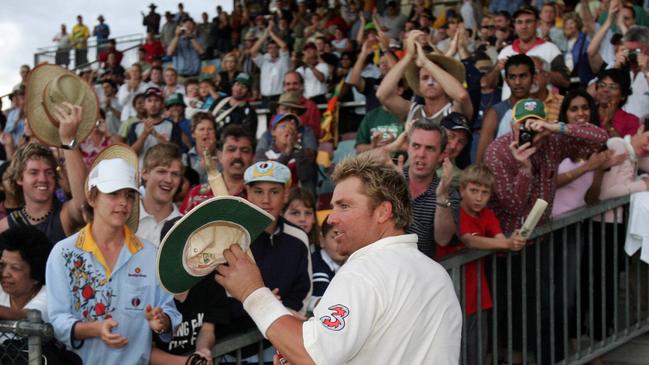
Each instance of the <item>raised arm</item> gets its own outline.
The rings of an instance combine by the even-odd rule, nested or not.
[[[267,29],[269,30],[269,35],[274,41],[278,46],[280,50],[285,52],[288,51],[288,47],[286,43],[280,37],[276,35],[274,31],[272,30],[274,23],[275,22],[271,21]]]
[[[265,30],[262,37],[259,38],[250,49],[249,52],[250,52],[250,56],[253,58],[257,57],[258,54],[263,44],[269,36],[270,28],[270,26],[265,29]]]
[[[61,222],[66,235],[70,235],[75,232],[78,227],[83,224],[82,207],[86,200],[84,186],[87,170],[82,158],[81,153],[77,147],[73,149],[64,149],[65,165],[66,173],[68,177],[72,195],[72,199],[65,203],[62,208],[61,217]],[[82,107],[65,102],[62,107],[57,107],[54,112],[55,117],[60,121],[59,134],[63,145],[69,145],[74,140],[82,118]]]
[[[617,15],[619,11],[619,4],[616,0],[612,0],[610,5],[607,18],[598,31],[593,36],[587,50],[589,63],[591,70],[596,71],[600,70],[604,62],[599,52],[601,46]]]
[[[416,62],[419,67],[424,68],[434,77],[437,83],[441,86],[444,91],[453,101],[453,109],[464,114],[467,118],[471,119],[473,116],[473,106],[468,92],[458,80],[443,69],[428,59],[425,54],[420,44],[416,42],[417,54]]]
[[[422,31],[414,30],[408,34],[406,41],[406,55],[394,65],[386,75],[377,90],[376,95],[380,102],[393,114],[401,120],[405,120],[410,108],[410,102],[395,93],[399,82],[402,78],[408,65],[413,62],[416,54],[415,39],[421,36],[426,36]]]
[[[361,74],[364,68],[366,59],[370,53],[370,47],[369,42],[367,39],[362,45],[361,51],[357,58],[355,63],[351,71],[350,76],[350,80],[349,84],[353,86],[360,91],[364,90],[365,84]]]

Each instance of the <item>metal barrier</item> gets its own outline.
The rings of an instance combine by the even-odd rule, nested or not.
[[[448,270],[463,308],[464,319],[461,364],[515,363],[530,364],[583,364],[600,356],[649,331],[649,312],[646,306],[649,299],[649,274],[648,265],[639,261],[637,255],[629,258],[623,250],[625,225],[617,221],[627,222],[629,196],[605,201],[564,214],[536,229],[526,249],[518,253],[469,250],[464,250],[439,262]],[[479,310],[471,316],[466,315],[466,266],[473,263],[476,267],[477,294],[482,292],[482,268],[487,272],[488,285],[493,304],[491,309]],[[216,357],[256,343],[261,347],[263,338],[255,329],[245,334],[218,341],[213,351]],[[603,224],[606,211],[615,218],[614,223]],[[474,295],[477,300],[477,308],[482,308],[482,295]]]
[[[96,60],[84,64],[78,65],[76,62],[74,48],[69,49],[69,65],[75,65],[72,69],[77,70],[81,68],[87,67],[96,62],[99,54],[99,46],[95,37],[92,37],[88,40],[87,47],[88,52],[87,57],[88,60]],[[144,42],[144,35],[139,33],[114,37],[110,37],[117,42],[118,49],[119,48],[131,49],[140,45]],[[34,55],[34,65],[37,65],[43,62],[54,64],[57,51],[57,46],[39,47]],[[133,56],[127,56],[125,52],[123,62],[128,65],[137,61],[137,50]],[[125,50],[119,50],[123,52]]]
[[[53,335],[53,329],[51,325],[42,321],[41,313],[36,310],[28,310],[27,318],[25,320],[13,321],[6,320],[0,321],[0,364],[6,365],[20,364],[39,365],[43,363],[42,358],[42,351],[44,340],[50,339]]]

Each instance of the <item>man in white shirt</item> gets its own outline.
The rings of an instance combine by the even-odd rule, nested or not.
[[[118,100],[122,108],[121,115],[121,121],[126,121],[129,117],[138,115],[133,105],[132,101],[136,94],[144,93],[149,86],[142,78],[142,66],[138,63],[134,63],[128,70],[129,79],[125,83],[121,85],[117,94]]]
[[[550,83],[557,87],[568,87],[570,83],[568,70],[565,65],[563,55],[557,46],[538,37],[536,32],[538,27],[539,15],[538,10],[532,6],[524,5],[515,12],[513,17],[514,21],[515,32],[518,37],[513,43],[502,49],[497,58],[504,62],[506,59],[515,54],[525,54],[531,57],[535,56],[540,58],[551,65],[550,78]],[[499,72],[503,71],[502,67],[497,67],[487,75],[487,79],[490,84],[496,84]],[[508,85],[504,84],[502,90],[502,100],[509,98],[511,91]]]
[[[142,171],[142,178],[144,182],[144,197],[140,199],[139,224],[136,235],[149,241],[158,246],[160,242],[160,235],[165,222],[179,216],[179,211],[173,203],[173,198],[182,180],[184,169],[182,162],[182,155],[178,146],[172,143],[160,143],[147,150],[144,159]]]
[[[289,362],[296,364],[457,364],[459,360],[462,320],[461,310],[450,279],[442,267],[418,251],[416,234],[405,235],[405,229],[411,222],[410,203],[407,182],[399,172],[366,154],[338,163],[333,178],[337,185],[332,197],[333,210],[328,219],[336,233],[339,254],[351,254],[347,261],[337,273],[314,310],[314,317],[305,322],[292,315],[263,283],[259,269],[237,244],[224,251],[228,265],[219,265],[216,280],[236,298],[240,300],[262,333]]]
[[[329,76],[329,70],[328,65],[320,60],[317,48],[315,44],[310,42],[305,45],[303,49],[304,56],[303,61],[303,65],[295,70],[300,74],[301,74],[304,80],[304,96],[312,100],[317,104],[326,104],[327,100],[326,96],[327,90],[327,80]]]
[[[289,71],[290,63],[290,56],[287,45],[283,40],[274,33],[273,28],[275,24],[271,21],[265,30],[262,37],[258,39],[250,50],[250,54],[254,62],[260,69],[260,93],[263,101],[267,103],[278,100],[283,91],[283,79],[285,74]],[[270,36],[271,40],[267,43],[267,54],[262,54],[259,52],[263,44],[267,41]]]
[[[649,71],[649,29],[646,27],[634,25],[624,35],[622,41],[623,43],[621,52],[626,62],[624,65],[630,69],[632,82],[631,86],[632,92],[623,108],[627,112],[633,114],[642,119],[649,116],[649,83],[648,79]]]

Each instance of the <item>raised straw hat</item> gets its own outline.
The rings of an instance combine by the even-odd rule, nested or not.
[[[62,143],[58,132],[59,122],[54,116],[53,112],[56,105],[61,105],[64,101],[82,107],[82,118],[75,137],[76,141],[80,143],[91,133],[99,116],[99,104],[97,96],[93,88],[87,83],[72,72],[58,65],[42,64],[33,69],[28,75],[26,90],[26,116],[31,131],[38,140],[49,146],[60,147]]]
[[[463,64],[459,61],[453,58],[447,57],[437,52],[427,53],[426,57],[456,79],[462,84],[465,82],[465,69]],[[407,66],[405,73],[405,78],[408,85],[413,91],[417,95],[421,96],[421,93],[419,89],[419,69],[414,60]]]

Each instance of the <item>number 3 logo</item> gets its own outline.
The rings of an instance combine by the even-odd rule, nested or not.
[[[346,306],[339,304],[328,307],[331,312],[330,315],[320,317],[320,321],[326,328],[334,331],[338,331],[342,330],[345,326],[345,318],[349,315],[350,311]]]

